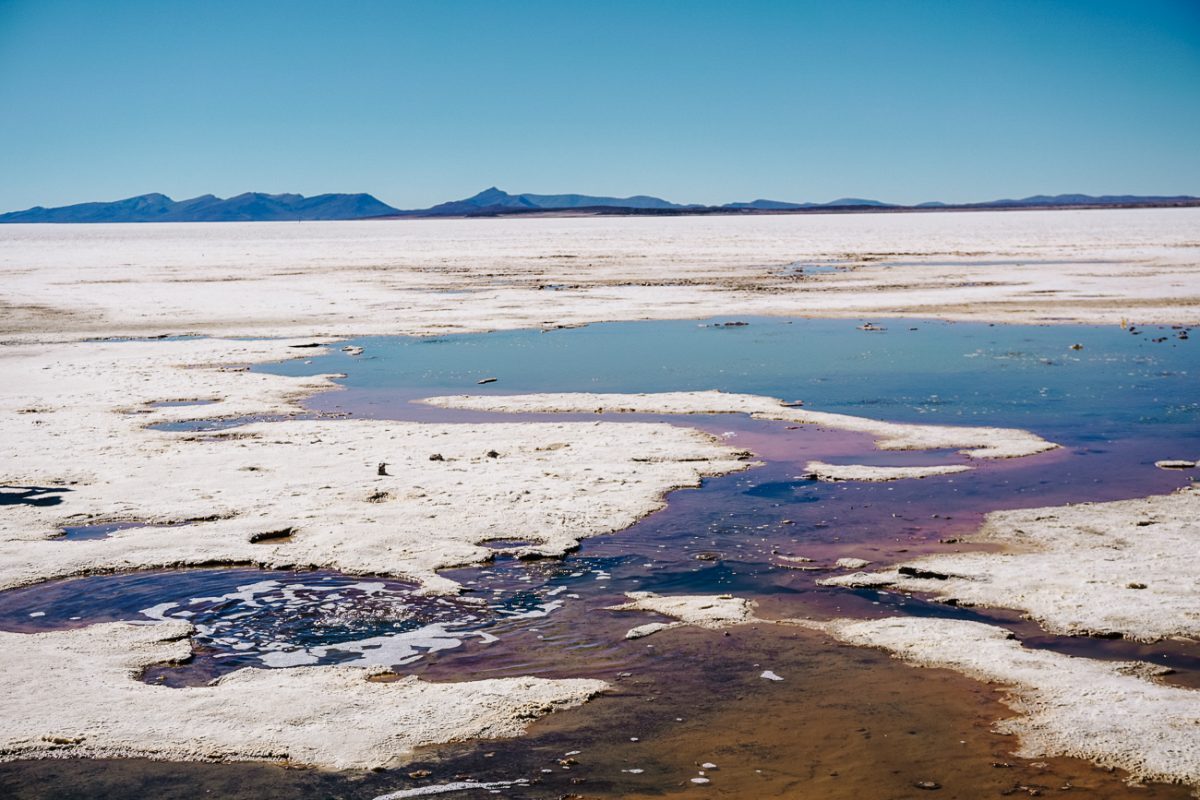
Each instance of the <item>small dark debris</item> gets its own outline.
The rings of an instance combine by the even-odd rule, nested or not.
[[[902,566],[898,568],[898,573],[905,576],[921,579],[944,580],[948,579],[949,575],[932,571],[925,570],[909,566]]]
[[[1126,588],[1138,590],[1145,589],[1148,587],[1145,583],[1137,582],[1131,582],[1126,585]]]
[[[443,455],[439,453],[434,453],[429,456],[429,461],[446,461]]]
[[[251,534],[250,543],[258,543],[272,541],[280,541],[290,538],[294,533],[294,528],[290,527],[272,531],[259,532]]]
[[[387,471],[387,462],[379,462],[377,469],[377,476],[388,476],[389,474]]]
[[[489,458],[498,458],[500,454],[494,450],[489,450],[485,455]]]
[[[498,379],[494,377],[489,377],[477,381],[477,385],[482,385],[497,382]]]
[[[912,784],[916,788],[926,790],[937,790],[941,788],[941,784],[934,781],[917,781]]]

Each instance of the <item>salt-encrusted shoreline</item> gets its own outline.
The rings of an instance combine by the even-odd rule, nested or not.
[[[675,627],[694,626],[713,629],[755,621],[753,603],[730,595],[710,596],[665,596],[650,592],[628,592],[628,602],[608,608],[614,611],[636,611],[656,613],[676,619],[674,623],[650,623],[630,629],[624,638],[635,639]]]
[[[1004,628],[969,621],[910,617],[890,617],[873,620],[767,620],[755,617],[751,602],[729,596],[665,596],[631,592],[630,601],[612,610],[652,612],[675,619],[672,623],[647,623],[631,629],[626,638],[635,638],[686,625],[715,629],[744,624],[791,625],[819,631],[848,644],[882,649],[916,666],[951,669],[978,680],[999,685],[1016,716],[996,721],[996,730],[1019,737],[1018,756],[1029,758],[1068,756],[1126,770],[1132,780],[1155,780],[1200,786],[1200,691],[1156,682],[1159,667],[1143,662],[1110,662],[1069,656],[1046,650],[1027,650]]]
[[[146,666],[189,658],[189,626],[181,621],[152,624],[107,623],[74,630],[34,634],[0,633],[0,708],[0,761],[31,758],[134,757],[182,761],[230,761],[263,760],[336,769],[384,768],[404,763],[418,746],[475,738],[499,738],[519,735],[535,719],[557,710],[575,707],[608,687],[603,681],[582,679],[554,680],[525,677],[438,684],[411,677],[389,682],[367,680],[386,673],[387,669],[337,666],[238,670],[204,687],[171,688],[146,684],[136,678]]]
[[[663,505],[665,492],[748,466],[747,456],[700,432],[669,425],[590,423],[439,425],[362,420],[260,422],[208,433],[150,431],[153,422],[297,415],[297,399],[334,386],[327,376],[296,378],[247,372],[246,364],[322,352],[309,341],[187,340],[8,346],[0,351],[0,363],[19,379],[0,392],[0,487],[15,500],[0,518],[0,588],[64,576],[163,567],[243,563],[271,567],[329,567],[349,572],[402,575],[437,593],[457,590],[437,569],[486,561],[495,553],[482,542],[519,533],[528,554],[562,554],[584,537],[619,530]],[[395,765],[418,745],[470,738],[518,735],[527,722],[551,710],[580,704],[605,685],[598,681],[519,679],[438,684],[409,680],[387,685],[365,681],[373,672],[343,666],[239,671],[211,688],[171,689],[140,684],[131,675],[148,664],[188,657],[187,626],[104,625],[44,634],[1,633],[0,758],[141,756],[178,760],[280,759],[338,769]],[[62,528],[120,521],[152,525],[118,531],[103,539],[65,540]],[[157,405],[202,400],[204,405]]]
[[[1173,494],[1123,501],[992,512],[978,532],[964,541],[1004,545],[1002,552],[943,553],[914,559],[877,572],[831,577],[819,582],[827,586],[882,587],[933,594],[937,600],[969,605],[1010,608],[1023,611],[1052,633],[1072,635],[1118,635],[1146,642],[1174,636],[1200,638],[1200,491],[1191,486]]]
[[[861,417],[809,410],[771,397],[713,391],[632,394],[546,393],[515,395],[462,395],[425,398],[419,402],[439,407],[510,413],[545,412],[679,414],[745,413],[755,418],[781,421],[865,433],[876,437],[876,447],[886,450],[958,449],[962,454],[975,458],[1010,458],[1037,454],[1059,446],[1028,431],[1006,428],[910,424],[889,422]]]
[[[0,394],[0,437],[6,445],[0,464],[0,486],[43,488],[42,498],[7,506],[0,520],[0,589],[71,575],[147,568],[241,563],[272,567],[328,567],[351,573],[399,575],[421,583],[426,591],[453,592],[457,585],[436,573],[446,567],[482,563],[495,554],[483,541],[514,536],[530,541],[521,554],[559,555],[575,547],[581,538],[620,530],[663,506],[666,492],[749,466],[747,456],[698,431],[664,424],[579,423],[443,425],[366,420],[298,420],[249,424],[208,434],[146,430],[147,424],[183,419],[296,414],[295,398],[334,385],[325,377],[295,378],[242,371],[238,365],[294,355],[296,342],[171,341],[119,342],[7,347],[3,364],[21,376],[20,391]],[[69,541],[60,537],[62,527],[121,521],[184,525],[123,529],[104,539]],[[153,402],[204,399],[207,405],[155,407]]]
[[[961,473],[972,469],[966,465],[908,466],[837,465],[818,461],[809,461],[805,467],[805,476],[824,481],[846,481],[883,482],[906,479],[917,479]]]

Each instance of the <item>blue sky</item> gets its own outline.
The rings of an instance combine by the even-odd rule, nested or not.
[[[660,195],[681,202],[714,203],[759,198],[824,201],[847,195],[898,202],[965,201],[1058,192],[1200,194],[1200,4],[1197,0],[1128,2],[1039,0],[912,2],[682,2],[227,2],[0,0],[0,210],[163,192],[178,199],[204,193],[367,191],[399,207],[420,207],[496,185],[511,191]]]

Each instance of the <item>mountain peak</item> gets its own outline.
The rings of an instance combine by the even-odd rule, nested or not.
[[[306,198],[298,194],[271,194],[247,192],[224,200],[209,194],[177,202],[160,193],[141,195],[113,202],[86,203],[56,208],[34,208],[0,215],[0,222],[69,223],[92,222],[146,222],[347,220],[392,215],[399,211],[368,194],[329,194]]]

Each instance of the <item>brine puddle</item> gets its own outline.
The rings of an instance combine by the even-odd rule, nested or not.
[[[179,685],[202,683],[222,673],[247,666],[275,668],[317,664],[381,665],[400,667],[437,652],[462,646],[467,640],[487,644],[498,640],[489,630],[545,616],[564,604],[555,590],[542,586],[526,591],[510,591],[498,597],[430,597],[419,594],[411,583],[388,579],[358,578],[325,571],[268,571],[252,569],[196,569],[148,572],[69,579],[0,593],[0,618],[4,629],[28,632],[76,627],[111,621],[153,622],[182,619],[193,626],[195,655],[188,665],[153,667],[142,678]]]

